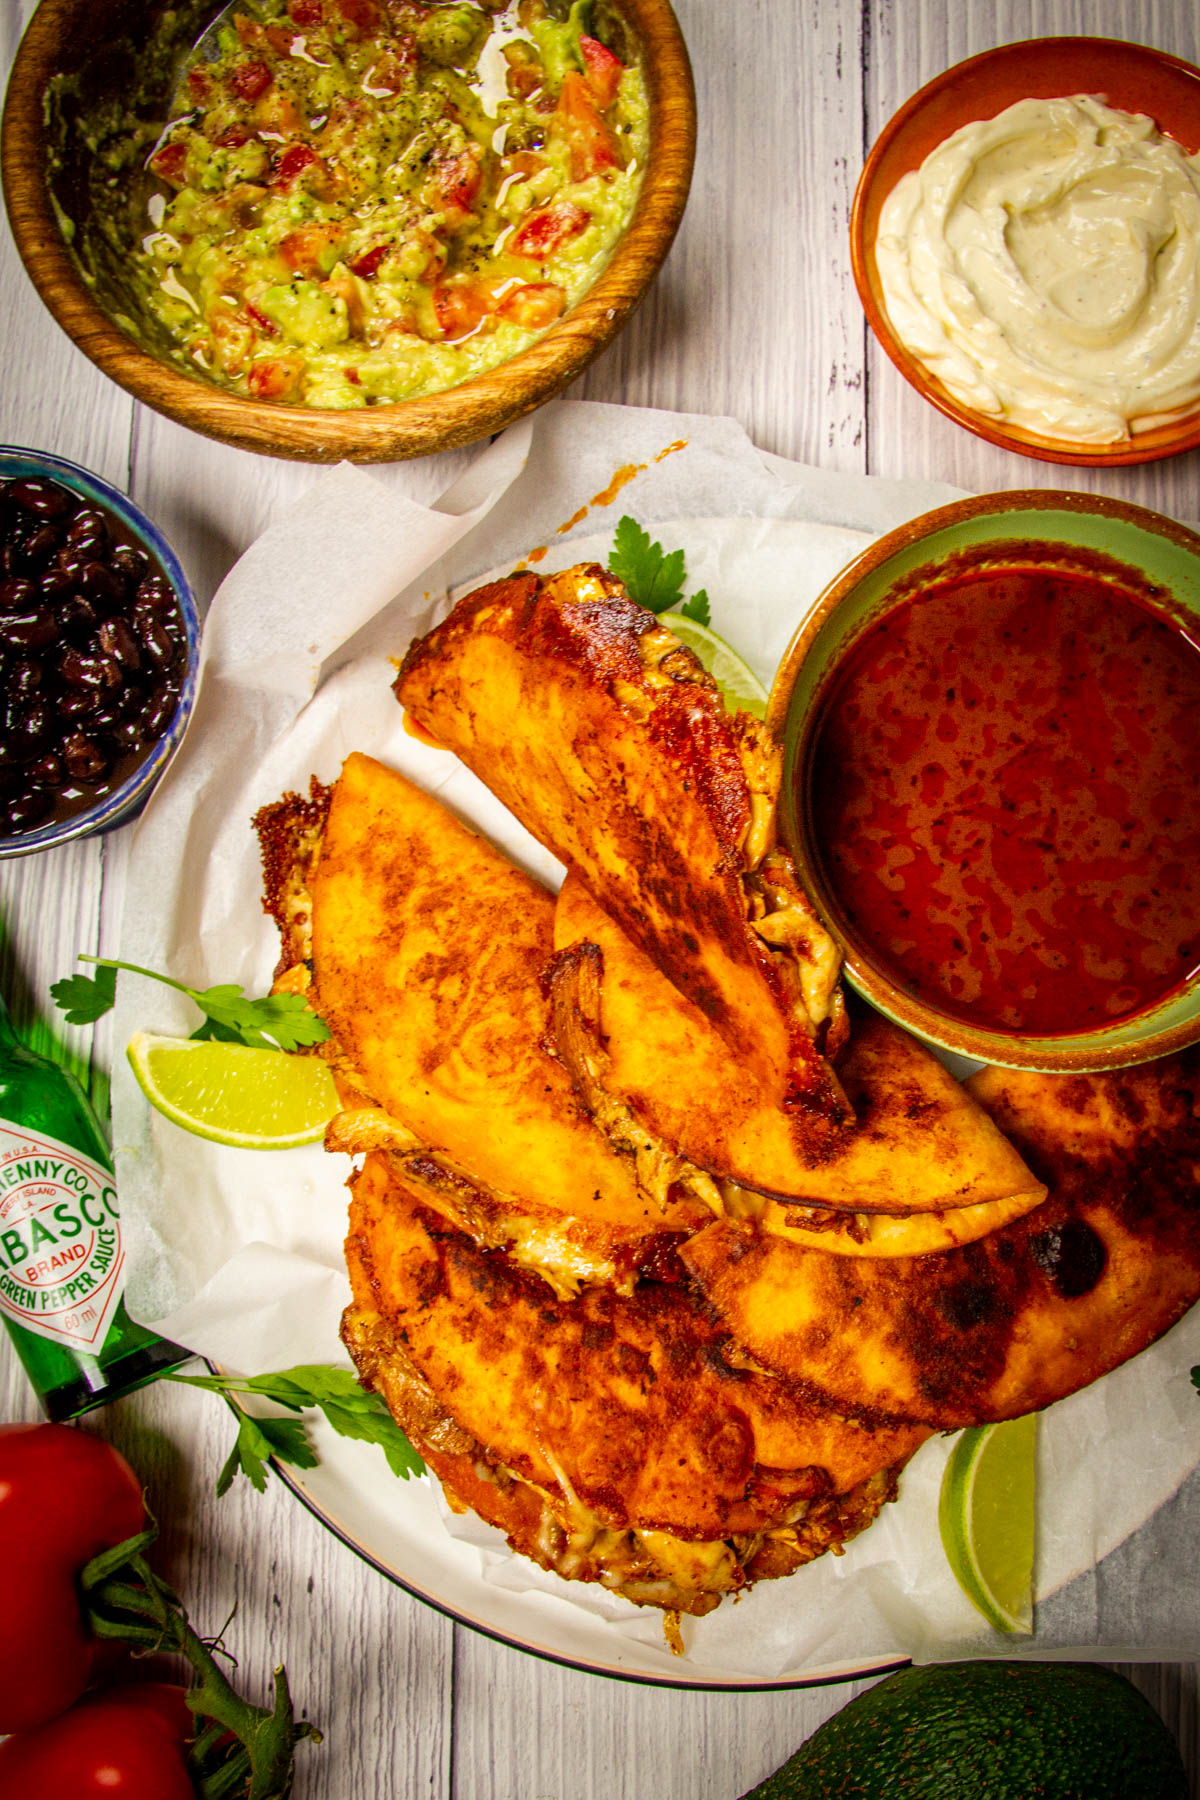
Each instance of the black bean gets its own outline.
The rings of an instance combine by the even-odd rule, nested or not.
[[[61,635],[70,642],[78,645],[86,642],[98,624],[98,615],[93,605],[82,595],[72,594],[57,606],[56,611]]]
[[[0,582],[0,613],[7,614],[26,611],[36,606],[39,597],[38,590],[34,583],[24,576],[15,576]]]
[[[104,696],[102,690],[92,689],[76,689],[59,697],[57,704],[59,714],[62,719],[73,722],[83,718],[89,718],[102,706]]]
[[[145,578],[150,567],[150,561],[145,552],[137,547],[125,544],[118,544],[113,552],[111,561],[131,583],[139,583]]]
[[[166,728],[174,716],[178,704],[179,694],[171,685],[166,684],[152,696],[143,719],[146,740],[151,741],[158,738]]]
[[[67,528],[66,536],[69,543],[79,546],[89,545],[92,554],[106,550],[110,543],[110,534],[107,521],[102,513],[92,507],[82,507]]]
[[[138,641],[132,630],[122,617],[114,617],[102,624],[98,633],[99,642],[104,651],[113,658],[126,670],[135,670],[140,667],[141,657]]]
[[[30,789],[6,802],[0,815],[0,821],[9,835],[26,831],[44,821],[53,808],[53,795],[44,789]]]
[[[175,657],[176,645],[160,620],[153,616],[141,615],[135,620],[141,642],[147,656],[154,665],[161,670],[168,668]]]
[[[9,483],[7,490],[8,497],[24,511],[46,519],[62,519],[75,505],[74,496],[57,483],[47,479],[34,477],[15,480]]]
[[[54,565],[75,587],[79,584],[83,569],[93,559],[75,546],[69,546],[59,551]]]
[[[78,781],[94,782],[109,771],[109,759],[96,741],[80,730],[68,735],[63,744],[63,760],[69,774]]]
[[[71,647],[64,651],[58,661],[58,671],[62,679],[72,687],[96,690],[110,689],[121,686],[122,678],[120,667],[112,658],[100,651],[87,648],[78,649]]]
[[[31,658],[21,658],[14,663],[8,675],[8,689],[11,694],[24,698],[36,691],[42,685],[43,671],[41,663]]]
[[[43,599],[54,601],[74,592],[77,584],[76,578],[62,569],[56,560],[39,578],[38,588]]]
[[[137,590],[137,600],[143,601],[157,613],[176,615],[177,611],[173,590],[164,576],[154,573],[140,583]]]
[[[60,543],[59,530],[52,524],[48,523],[38,527],[24,538],[19,549],[19,566],[22,573],[37,574],[45,568],[58,551]]]
[[[145,736],[140,719],[135,717],[119,720],[108,734],[119,753],[127,753],[140,747],[145,740]]]
[[[126,601],[127,597],[126,584],[122,576],[101,562],[91,561],[84,564],[79,577],[79,588],[88,599],[110,610]]]
[[[0,645],[15,650],[44,648],[54,641],[58,633],[57,621],[48,609],[39,608],[32,612],[13,615],[0,620]]]
[[[114,703],[123,718],[141,717],[145,709],[148,695],[148,687],[139,676],[129,675],[121,691],[114,698]]]
[[[66,772],[61,757],[52,751],[39,757],[29,764],[27,773],[30,781],[39,787],[59,788],[66,779]]]
[[[39,694],[29,701],[17,732],[19,740],[23,741],[31,755],[45,747],[53,729],[54,715],[50,702],[45,695]]]

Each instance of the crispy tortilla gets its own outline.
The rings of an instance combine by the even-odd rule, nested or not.
[[[765,1100],[749,1069],[737,1062],[697,1008],[680,996],[595,900],[575,870],[569,870],[555,905],[556,951],[591,942],[600,951],[598,1040],[572,1053],[579,1036],[555,1009],[557,1045],[579,1081],[587,1057],[593,1080],[624,1101],[654,1135],[715,1176],[767,1195],[792,1197],[813,1208],[852,1209],[855,1214],[945,1214],[923,1225],[904,1226],[899,1219],[822,1218],[790,1205],[740,1206],[758,1213],[765,1231],[853,1254],[916,1254],[972,1240],[1031,1209],[1046,1193],[989,1118],[935,1057],[912,1037],[865,1008],[852,1016],[850,1042],[839,1058],[837,1071],[855,1112],[855,1124],[827,1159],[805,1159],[783,1113]]]
[[[362,1373],[384,1393],[458,1497],[510,1533],[518,1549],[564,1574],[607,1581],[636,1599],[695,1611],[753,1579],[752,1563],[772,1534],[760,1573],[784,1573],[861,1528],[895,1490],[895,1470],[929,1433],[920,1428],[878,1429],[840,1419],[776,1378],[739,1366],[733,1348],[684,1283],[643,1282],[629,1297],[595,1289],[566,1302],[502,1254],[486,1251],[420,1204],[383,1155],[369,1155],[353,1186],[347,1253],[355,1301],[344,1333]]]
[[[1018,1416],[1079,1390],[1154,1342],[1200,1298],[1200,1049],[1170,1058],[1113,1074],[1051,1075],[992,1068],[971,1079],[972,1092],[1050,1190],[1044,1205],[973,1244],[935,1255],[898,1259],[849,1259],[779,1241],[735,1223],[719,1222],[683,1246],[680,1255],[718,1317],[759,1362],[849,1408],[951,1428]]]
[[[578,868],[581,878],[672,985],[701,1011],[812,1157],[827,1153],[850,1120],[843,1093],[819,1049],[841,1018],[837,952],[773,841],[780,751],[757,720],[729,713],[699,661],[652,614],[634,604],[616,579],[593,564],[541,579],[529,572],[492,584],[461,600],[447,620],[409,649],[394,688],[419,727],[461,758],[557,858]]]
[[[327,1139],[331,1147],[352,1152],[387,1145],[432,1202],[489,1242],[515,1247],[534,1265],[556,1269],[564,1287],[591,1278],[627,1284],[654,1255],[657,1239],[690,1229],[712,1215],[700,1202],[675,1196],[658,1203],[639,1187],[633,1159],[614,1154],[577,1099],[565,1070],[544,1046],[549,1014],[539,978],[552,949],[552,897],[417,787],[372,759],[352,754],[332,792],[323,821],[310,816],[311,802],[295,802],[298,878],[287,880],[287,802],[259,822],[276,880],[267,897],[299,935],[289,948],[311,949],[312,998],[332,1034],[331,1056],[344,1106]],[[310,886],[311,928],[299,894]]]

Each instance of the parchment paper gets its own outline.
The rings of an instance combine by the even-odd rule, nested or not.
[[[310,774],[332,782],[349,750],[364,750],[404,770],[552,887],[562,872],[457,760],[408,736],[390,688],[396,657],[482,575],[528,558],[543,570],[607,554],[617,518],[630,511],[666,545],[686,548],[689,585],[708,589],[714,625],[768,681],[789,639],[829,579],[880,532],[958,496],[954,489],[842,476],[761,454],[733,421],[560,401],[492,443],[433,508],[349,465],[316,474],[303,502],[276,520],[235,566],[215,599],[206,630],[204,671],[194,720],[180,752],[136,830],[120,955],[200,987],[226,979],[266,992],[279,948],[262,911],[253,812],[288,789],[306,792]],[[1170,1513],[1177,1579],[1153,1583],[1086,1573],[1172,1496],[1200,1461],[1200,1402],[1187,1373],[1200,1358],[1200,1310],[1140,1359],[1044,1415],[1041,1448],[1038,1634],[1033,1642],[997,1637],[975,1615],[947,1571],[936,1531],[936,1492],[950,1440],[931,1440],[904,1473],[901,1500],[847,1550],[686,1627],[690,1657],[766,1681],[794,1668],[877,1656],[1039,1653],[1200,1656],[1200,1622],[1192,1596],[1195,1506]],[[349,1292],[341,1256],[348,1164],[316,1147],[281,1153],[238,1152],[186,1135],[150,1111],[120,1057],[114,1080],[115,1152],[129,1254],[129,1309],[173,1339],[246,1374],[342,1356],[336,1326]],[[449,1529],[476,1542],[484,1582],[542,1588],[559,1603],[602,1613],[616,1633],[648,1642],[661,1625],[618,1598],[540,1573],[478,1522],[452,1520]],[[198,1022],[187,1002],[126,974],[118,984],[117,1043],[138,1029],[185,1034]]]

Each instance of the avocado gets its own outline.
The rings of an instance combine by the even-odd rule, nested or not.
[[[978,1661],[905,1668],[854,1700],[821,1727],[782,1767],[742,1800],[1188,1800],[1189,1786],[1177,1744],[1155,1711],[1125,1678],[1099,1666],[1067,1663]]]

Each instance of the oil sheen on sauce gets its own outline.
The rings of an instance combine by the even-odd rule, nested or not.
[[[1185,634],[1113,581],[1083,572],[1013,567],[948,580],[915,595],[865,632],[837,678],[819,726],[812,772],[812,818],[826,878],[872,959],[918,998],[978,1027],[1041,1035],[1067,1035],[1116,1022],[1159,1003],[1200,964],[1200,652]]]

